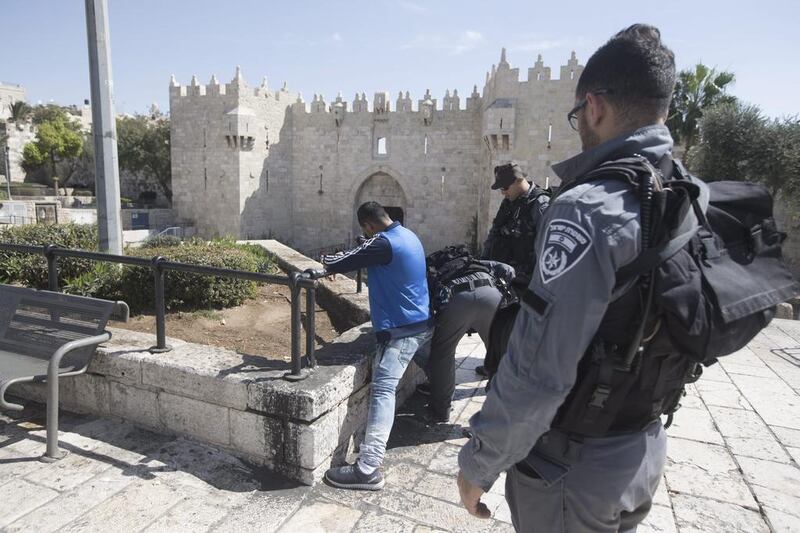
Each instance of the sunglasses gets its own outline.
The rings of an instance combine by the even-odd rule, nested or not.
[[[586,107],[588,101],[585,95],[578,103],[567,115],[567,119],[570,126],[574,131],[578,131],[579,123],[577,113]],[[599,89],[592,91],[588,91],[587,95],[590,93],[596,95],[612,94],[612,89]]]

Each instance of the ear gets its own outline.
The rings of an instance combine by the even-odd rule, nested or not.
[[[585,117],[589,125],[593,128],[597,128],[600,123],[608,120],[608,116],[611,112],[611,109],[606,99],[599,95],[590,92],[586,94],[587,102],[585,110]]]

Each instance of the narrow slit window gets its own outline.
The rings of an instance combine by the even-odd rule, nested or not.
[[[428,153],[429,140],[427,135],[425,135],[424,140],[424,154],[427,155]]]
[[[377,141],[377,154],[380,155],[387,155],[387,148],[386,137],[379,137]]]

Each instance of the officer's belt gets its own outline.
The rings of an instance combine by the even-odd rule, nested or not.
[[[477,288],[487,286],[495,286],[494,280],[487,273],[473,273],[456,279],[460,282],[450,287],[452,294],[475,290]]]

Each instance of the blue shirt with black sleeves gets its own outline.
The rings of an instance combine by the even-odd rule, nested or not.
[[[341,254],[323,256],[322,261],[329,273],[342,273],[364,268],[368,270],[370,308],[372,324],[379,341],[416,335],[428,329],[430,319],[425,257],[422,245],[416,235],[398,222],[394,222],[383,231],[376,234],[359,246]]]

